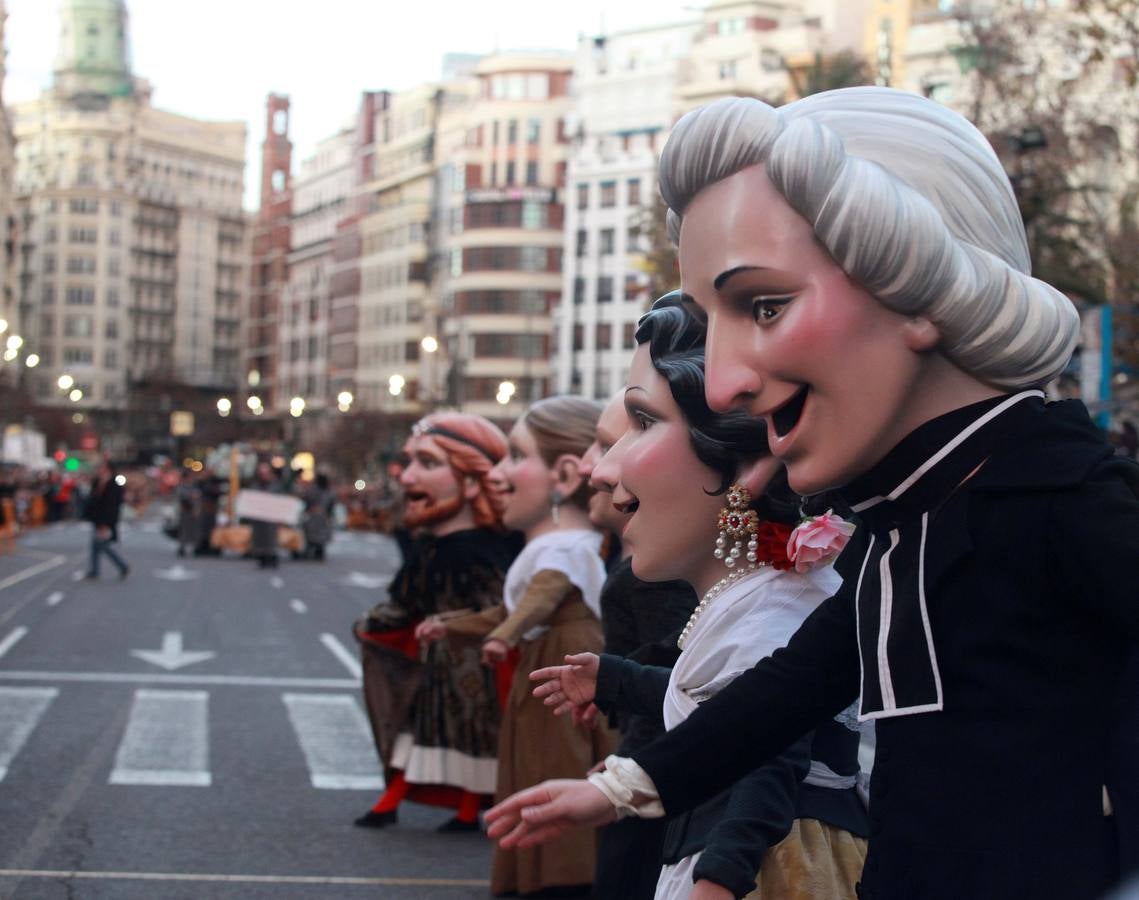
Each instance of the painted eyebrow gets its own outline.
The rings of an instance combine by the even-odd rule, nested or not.
[[[647,390],[645,388],[638,385],[633,385],[626,388],[625,395],[627,395],[633,391],[640,391],[647,394]]]
[[[720,291],[732,277],[740,273],[750,271],[765,270],[765,267],[753,266],[738,266],[723,272],[717,276],[712,285],[716,291]]]

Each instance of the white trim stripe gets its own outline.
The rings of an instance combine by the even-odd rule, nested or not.
[[[871,534],[869,545],[860,570],[855,594],[856,634],[858,648],[861,680],[860,685],[865,683],[866,670],[863,655],[862,640],[861,642],[862,628],[860,612],[861,608],[861,593],[864,575],[875,544],[875,536]],[[860,693],[860,721],[864,699]]]
[[[861,512],[887,500],[896,500],[927,472],[979,429],[1012,406],[1025,399],[1035,397],[1044,398],[1044,392],[1033,389],[1012,396],[969,425],[885,496],[873,497],[852,507],[853,512]]]
[[[208,675],[141,673],[97,673],[19,670],[0,670],[0,681],[38,681],[76,683],[133,683],[137,684],[227,686],[310,689],[331,689],[340,690],[359,688],[359,680],[325,678],[268,677],[230,675]]]
[[[892,682],[888,653],[888,644],[893,602],[893,588],[889,562],[890,556],[900,543],[900,532],[894,528],[890,533],[891,545],[884,553],[879,563],[881,602],[877,652],[878,672],[883,708],[887,710],[895,710],[897,705]]]
[[[23,626],[18,626],[3,639],[0,643],[0,658],[6,655],[8,651],[28,633],[27,627]]]

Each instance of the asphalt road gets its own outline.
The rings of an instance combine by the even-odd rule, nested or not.
[[[324,564],[283,558],[275,572],[241,559],[179,559],[155,519],[125,525],[120,547],[132,569],[124,582],[105,558],[100,581],[79,580],[86,565],[89,525],[55,525],[24,536],[13,554],[0,556],[0,899],[49,900],[204,898],[438,898],[444,900],[487,897],[490,845],[483,835],[437,835],[433,829],[449,816],[443,811],[406,804],[398,827],[381,831],[358,830],[350,822],[371,805],[383,784],[363,710],[350,623],[377,600],[399,564],[395,543],[379,535],[337,534]]]

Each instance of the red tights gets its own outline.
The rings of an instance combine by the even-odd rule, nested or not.
[[[372,812],[379,813],[394,812],[406,798],[412,787],[406,780],[402,772],[398,772],[392,778],[385,791],[372,808]],[[468,823],[476,822],[481,802],[481,795],[463,790],[460,796],[456,814],[456,818],[461,822]]]

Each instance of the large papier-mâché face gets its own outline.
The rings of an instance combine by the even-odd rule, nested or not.
[[[404,494],[404,524],[411,528],[425,528],[432,530],[456,516],[467,502],[462,491],[462,482],[450,463],[446,452],[431,435],[411,435],[403,447],[404,465],[399,478]]]
[[[595,440],[581,458],[579,469],[582,478],[587,479],[594,491],[588,502],[588,516],[592,525],[602,530],[619,534],[623,529],[628,517],[614,507],[612,496],[614,485],[602,480],[593,478],[596,467],[600,461],[625,432],[628,424],[622,392],[611,398],[598,419]]]
[[[841,486],[879,461],[899,440],[929,417],[922,393],[936,342],[936,331],[923,320],[910,319],[888,309],[846,275],[816,238],[811,227],[775,189],[762,166],[753,166],[713,184],[696,195],[683,214],[679,251],[683,294],[707,319],[706,390],[709,406],[719,411],[739,406],[766,421],[771,452],[787,466],[790,484],[801,495]]]

